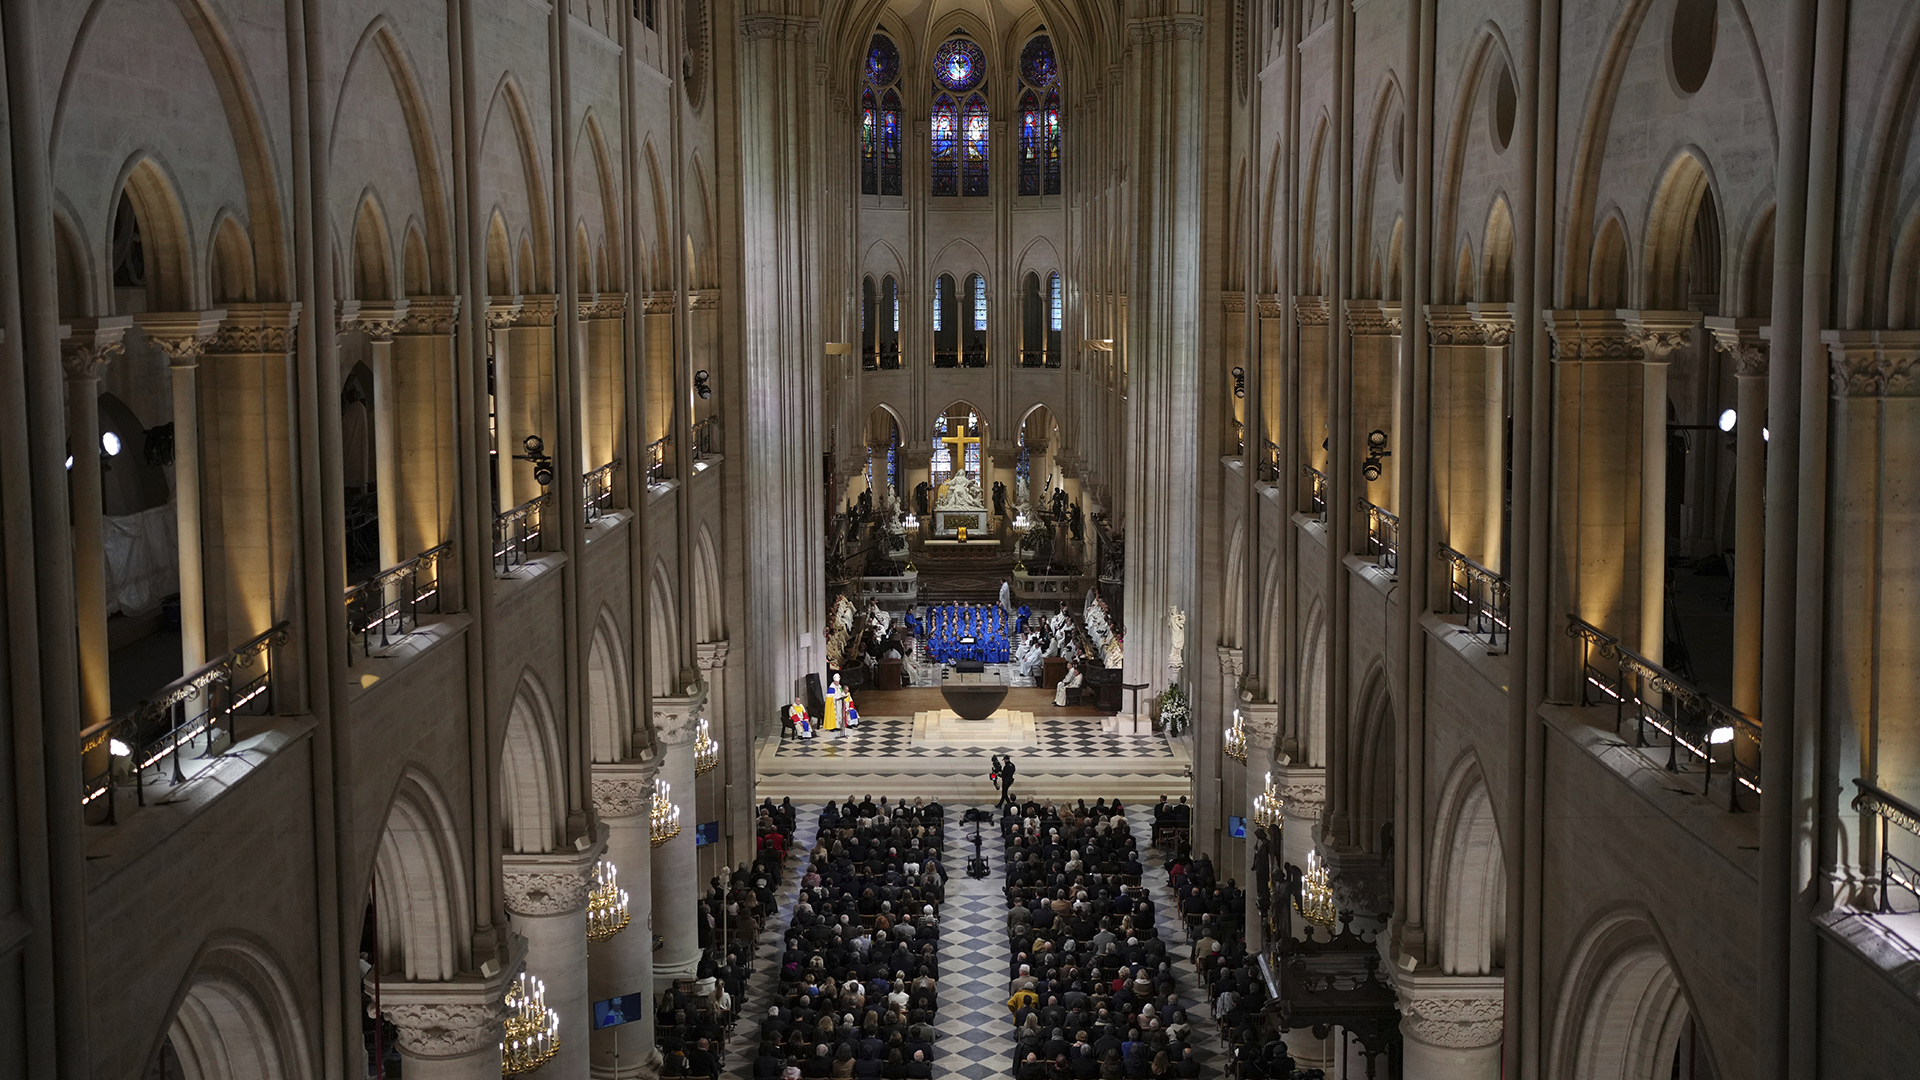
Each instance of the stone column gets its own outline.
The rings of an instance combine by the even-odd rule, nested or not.
[[[1352,344],[1353,413],[1351,453],[1355,464],[1353,482],[1360,497],[1397,515],[1402,512],[1395,459],[1382,459],[1379,478],[1368,482],[1360,473],[1360,464],[1368,455],[1367,435],[1376,429],[1386,433],[1389,453],[1405,453],[1399,402],[1401,311],[1398,301],[1350,300],[1345,307]],[[1356,535],[1356,544],[1364,538]]]
[[[1549,609],[1556,621],[1565,613],[1576,614],[1637,650],[1646,643],[1642,607],[1646,594],[1642,581],[1650,571],[1657,580],[1662,568],[1645,565],[1642,538],[1643,479],[1654,471],[1645,464],[1646,439],[1630,437],[1646,428],[1643,353],[1614,311],[1560,310],[1543,313],[1554,347],[1553,489],[1551,535],[1558,549],[1549,560]],[[1577,650],[1549,649],[1549,662],[1554,665],[1550,696],[1577,700]],[[1657,420],[1664,428],[1664,407]]]
[[[694,976],[700,956],[697,929],[697,901],[706,884],[698,879],[694,837],[695,784],[693,750],[696,721],[705,699],[703,687],[693,697],[653,699],[655,740],[660,756],[658,777],[671,785],[671,797],[681,810],[681,832],[652,850],[652,885],[655,932],[666,939],[653,964],[657,983]]]
[[[582,381],[583,451],[582,472],[588,472],[615,459],[620,453],[621,415],[627,365],[622,363],[626,308],[624,295],[608,293],[581,297],[577,306],[587,353],[583,358],[584,377]]]
[[[1907,798],[1920,786],[1920,648],[1920,552],[1912,539],[1920,533],[1920,331],[1824,331],[1830,366],[1829,440],[1831,485],[1826,509],[1826,655],[1822,741],[1829,778],[1837,771],[1839,791],[1817,795],[1815,832],[1841,836],[1832,886],[1839,902],[1866,905],[1881,898],[1863,893],[1864,882],[1878,877],[1878,835],[1844,806],[1854,793],[1847,782],[1855,776]],[[1843,838],[1857,829],[1861,838],[1849,845]]]
[[[509,392],[514,412],[508,421],[512,443],[518,453],[527,435],[539,435],[546,444],[546,454],[558,453],[554,390],[554,327],[557,311],[553,295],[523,296],[507,331],[495,336],[506,341],[509,354],[512,385]],[[536,496],[541,490],[532,477],[532,463],[514,462],[516,504]]]
[[[1202,366],[1200,362],[1201,272],[1197,256],[1204,232],[1201,210],[1206,190],[1203,147],[1202,18],[1171,2],[1133,4],[1127,26],[1137,95],[1126,107],[1132,123],[1134,174],[1130,229],[1137,251],[1130,271],[1124,342],[1116,344],[1125,414],[1126,488],[1112,492],[1127,539],[1124,602],[1124,680],[1160,691],[1170,680],[1168,612],[1171,607],[1195,615],[1198,568],[1189,551],[1198,519]]]
[[[657,760],[594,764],[592,794],[599,821],[607,828],[605,857],[616,867],[621,886],[629,895],[631,921],[625,929],[607,940],[588,942],[589,1000],[598,1001],[633,993],[648,994],[649,1007],[654,984],[651,851],[650,806]],[[640,1020],[612,1029],[594,1031],[591,1038],[591,1075],[602,1080],[650,1075],[657,1062],[651,1006]]]
[[[1642,352],[1641,453],[1640,562],[1640,652],[1657,663],[1663,661],[1665,638],[1665,580],[1666,562],[1668,369],[1672,353],[1692,346],[1693,329],[1701,317],[1690,311],[1621,311],[1617,313],[1626,325],[1631,340]]]
[[[299,481],[294,460],[291,388],[295,376],[289,358],[302,306],[298,303],[239,303],[227,305],[227,318],[205,346],[196,381],[209,406],[200,419],[202,513],[211,540],[205,545],[203,575],[207,648],[216,655],[259,633],[297,609]],[[291,681],[304,666],[300,649],[286,649],[274,656],[276,693],[300,684]],[[282,700],[304,700],[298,693]]]
[[[1325,474],[1329,468],[1330,430],[1328,368],[1324,361],[1328,348],[1330,305],[1325,296],[1295,296],[1293,305],[1298,336],[1296,354],[1299,358],[1299,395],[1301,455],[1306,466]]]
[[[375,449],[376,512],[378,519],[378,554],[380,569],[391,568],[401,562],[399,529],[399,480],[395,391],[392,346],[396,325],[405,317],[409,304],[403,300],[384,304],[361,304],[352,310],[342,304],[342,330],[358,329],[368,337],[370,353],[369,363],[374,383],[373,425]]]
[[[550,1080],[588,1080],[592,1004],[588,991],[588,951],[586,905],[593,869],[606,848],[605,835],[585,847],[540,854],[508,854],[503,857],[503,893],[513,930],[527,940],[526,971],[544,982],[548,1006],[557,1012],[560,1050],[539,1071]]]
[[[408,1080],[499,1080],[501,1073],[501,1045],[504,1035],[505,993],[523,967],[518,956],[491,978],[441,983],[382,983],[380,989],[381,1012],[398,1030],[397,1043]]]
[[[485,315],[492,366],[491,381],[496,421],[495,446],[497,454],[495,465],[499,510],[503,512],[520,504],[519,487],[515,480],[516,455],[524,454],[523,441],[526,434],[516,422],[520,414],[516,396],[516,373],[513,353],[511,328],[522,309],[518,298],[494,299],[487,306]],[[526,489],[530,499],[537,491],[537,486],[529,482]]]
[[[1257,856],[1265,858],[1256,841],[1254,810],[1255,800],[1263,793],[1265,776],[1274,768],[1273,754],[1279,719],[1279,705],[1272,703],[1258,703],[1244,699],[1239,705],[1242,727],[1246,737],[1246,762],[1242,772],[1241,794],[1235,804],[1247,822],[1248,837],[1245,843],[1245,875],[1241,881],[1247,893],[1245,924],[1249,929],[1247,936],[1250,948],[1260,948],[1267,942],[1259,908]],[[1284,821],[1282,827],[1271,831],[1275,839],[1284,838]],[[1270,851],[1277,859],[1283,853],[1276,843]],[[1276,869],[1274,880],[1280,879]]]
[[[124,354],[124,337],[133,320],[127,316],[72,321],[70,334],[60,343],[67,382],[69,476],[72,505],[76,615],[81,687],[81,721],[84,727],[109,719],[111,710],[102,499],[100,428],[98,413],[100,371],[109,361]]]
[[[174,433],[174,476],[183,672],[192,672],[207,661],[207,627],[203,568],[200,445],[197,374],[200,356],[227,314],[223,309],[202,312],[142,314],[136,319],[151,343],[170,359]]]
[[[1431,393],[1434,512],[1440,541],[1495,572],[1501,571],[1505,435],[1504,348],[1511,340],[1513,319],[1505,305],[1428,305],[1427,320],[1433,372]],[[1430,599],[1444,604],[1444,578],[1437,578]]]
[[[719,764],[703,781],[707,789],[705,804],[714,810],[713,816],[722,822],[723,841],[714,854],[728,866],[753,859],[754,852],[754,785],[752,725],[742,710],[732,710],[740,715],[730,715],[726,683],[730,643],[726,640],[695,643],[695,660],[708,696],[706,711],[711,735],[719,747]]]
[[[1733,707],[1758,717],[1760,688],[1762,575],[1765,522],[1766,422],[1769,387],[1767,330],[1760,319],[1710,318],[1705,321],[1716,346],[1735,362],[1736,392],[1733,601]]]
[[[404,317],[395,324],[392,351],[396,453],[398,557],[410,558],[451,538],[457,485],[455,435],[454,340],[460,303],[458,296],[412,297]]]
[[[1500,976],[1452,976],[1436,974],[1407,974],[1395,968],[1393,976],[1402,1019],[1403,1051],[1403,1075],[1424,1080],[1500,1080],[1505,980]]]

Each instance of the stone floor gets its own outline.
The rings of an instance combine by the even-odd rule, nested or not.
[[[944,860],[950,872],[940,947],[940,1003],[934,1072],[936,1080],[952,1077],[976,1080],[1011,1074],[1012,1028],[1005,1005],[1011,955],[1007,934],[1003,846],[997,826],[984,826],[982,851],[990,859],[992,874],[978,880],[965,876],[972,827],[961,822],[967,806],[947,805],[947,844]],[[726,1080],[748,1080],[759,1039],[759,1024],[777,989],[779,953],[808,850],[817,831],[818,803],[798,804],[798,821],[780,897],[780,914],[769,922],[757,946],[758,963],[747,989],[745,1007],[728,1043]],[[1154,890],[1158,928],[1173,957],[1182,1002],[1195,1026],[1194,1048],[1204,1076],[1218,1076],[1221,1050],[1193,969],[1183,930],[1172,914],[1174,901],[1160,851],[1143,847],[1144,883]],[[1144,845],[1152,824],[1148,802],[1135,802],[1127,812],[1134,835]],[[903,796],[918,793],[910,783],[897,783],[873,792]]]

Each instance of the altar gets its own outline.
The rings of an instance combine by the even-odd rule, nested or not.
[[[941,539],[957,539],[958,528],[965,527],[968,531],[969,541],[989,539],[989,515],[982,509],[961,508],[957,509],[939,509],[934,512],[933,535]]]

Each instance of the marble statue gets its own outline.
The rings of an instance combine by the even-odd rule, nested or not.
[[[1177,607],[1169,607],[1167,618],[1170,647],[1168,665],[1171,670],[1178,671],[1183,667],[1186,617],[1183,611]]]
[[[985,511],[985,507],[979,485],[970,474],[963,471],[955,474],[940,486],[935,504],[935,510],[966,510]]]

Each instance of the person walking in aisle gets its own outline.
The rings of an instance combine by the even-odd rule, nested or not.
[[[1014,804],[1012,789],[1016,772],[1016,767],[1011,755],[1005,755],[1001,760],[999,768],[1001,796],[998,805],[1003,808]]]

